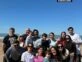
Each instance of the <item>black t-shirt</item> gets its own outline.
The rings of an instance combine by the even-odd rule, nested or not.
[[[42,46],[44,50],[48,50],[46,49],[50,47],[50,40],[45,40],[47,41],[42,40],[41,46]]]
[[[14,41],[15,40],[19,37],[18,36],[14,34],[15,35],[11,36],[8,35],[4,37],[3,42],[6,46],[6,48],[9,48]]]

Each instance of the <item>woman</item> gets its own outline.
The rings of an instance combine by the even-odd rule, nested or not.
[[[51,57],[51,53],[48,49],[45,53],[44,62],[50,62]]]
[[[53,47],[52,46],[50,50],[51,52],[51,61],[49,62],[58,62],[57,53],[55,48]]]
[[[66,49],[60,42],[57,46],[57,51],[58,61],[63,62],[69,62],[69,53],[68,49]]]
[[[64,46],[65,46],[66,40],[66,32],[62,32],[61,35],[60,39],[57,41],[57,44],[60,43]]]
[[[50,45],[50,47],[57,45],[56,44],[55,36],[53,32],[52,31],[49,35],[49,38],[51,42]]]
[[[24,47],[25,41],[24,42],[24,37],[23,36],[19,36],[18,42],[19,40],[19,45],[20,47]]]
[[[34,62],[43,62],[43,49],[40,45],[37,50],[36,56],[34,58]]]
[[[21,62],[33,62],[34,55],[33,54],[33,46],[30,42],[27,46],[27,51],[24,52],[21,57]]]
[[[74,42],[73,44],[71,37],[68,35],[66,35],[66,44],[65,48],[69,50],[70,56],[70,62],[75,62],[76,60],[75,61],[76,57],[76,46]]]

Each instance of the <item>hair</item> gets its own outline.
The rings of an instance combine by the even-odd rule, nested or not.
[[[11,31],[15,32],[15,28],[12,27],[8,30],[13,30]]]
[[[35,30],[37,33],[37,35],[39,35],[39,31],[36,29],[34,29],[32,33],[33,37],[34,35]]]
[[[54,36],[56,35],[52,32],[48,33],[51,34]]]
[[[69,37],[70,42],[72,42],[72,40],[70,36],[69,35],[65,35]]]
[[[51,54],[50,50],[47,50],[45,53],[45,57],[46,55],[47,54],[51,55]]]
[[[13,45],[15,43],[19,44],[19,41],[18,40],[14,40]]]
[[[69,32],[70,29],[74,30],[74,28],[73,27],[69,27],[68,30]]]
[[[65,47],[60,43],[58,44],[61,44],[62,48],[63,46],[62,54],[65,55],[66,49],[65,51]],[[58,49],[59,49],[57,44],[57,52],[59,56],[59,52],[60,53]]]
[[[48,36],[46,35],[48,34],[44,33],[42,34],[42,38],[43,36],[46,37]]]
[[[62,32],[61,33],[61,39],[62,37],[62,33],[64,33],[66,37],[66,32],[64,31]]]

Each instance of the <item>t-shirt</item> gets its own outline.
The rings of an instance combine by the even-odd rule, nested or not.
[[[56,41],[50,40],[51,42],[50,41],[50,46],[55,46],[56,45]]]
[[[82,41],[79,35],[77,34],[71,35],[69,34],[74,43],[76,43],[77,53],[78,54],[80,54],[80,45],[77,43],[82,43]]]
[[[33,58],[34,58],[33,54],[28,52],[27,50],[26,52],[25,52],[22,54],[21,61],[26,62],[33,62]]]
[[[14,34],[15,35],[11,36],[8,35],[4,37],[3,42],[6,46],[6,48],[5,53],[7,49],[11,46],[14,41],[15,40],[19,37],[18,36]]]
[[[12,45],[6,52],[7,58],[10,59],[12,58],[14,61],[15,59],[15,61],[20,59],[21,55],[25,50],[24,48],[18,47],[20,46],[15,47]]]
[[[43,57],[41,56],[36,56],[38,57],[34,57],[34,62],[43,62]]]

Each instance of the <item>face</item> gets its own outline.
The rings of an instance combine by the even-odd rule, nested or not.
[[[44,40],[48,39],[44,36],[42,36],[42,39]]]
[[[47,53],[46,56],[48,58],[50,58],[51,55]]]
[[[63,47],[60,43],[58,46],[58,49],[61,53],[63,51]]]
[[[42,54],[43,52],[43,48],[39,48],[38,51],[38,53]]]
[[[54,37],[53,33],[52,35],[51,33],[49,36],[50,39],[53,39]]]
[[[9,31],[9,35],[12,36],[14,35],[14,31],[10,29]]]
[[[69,36],[66,36],[66,41],[69,42],[70,41]]]
[[[25,39],[23,37],[19,37],[19,41],[23,41]]]
[[[18,46],[18,43],[15,43],[13,44],[15,48],[16,47]]]
[[[32,52],[33,48],[31,45],[27,47],[28,51],[31,52]]]
[[[62,38],[65,38],[67,36],[65,35],[67,34],[63,33],[61,34]]]
[[[73,30],[71,29],[68,30],[69,34],[73,34]]]
[[[34,35],[38,35],[37,31],[34,31]]]
[[[26,30],[26,31],[27,36],[30,32],[30,30]]]
[[[51,48],[51,53],[54,55],[56,55],[56,50],[53,48]]]

